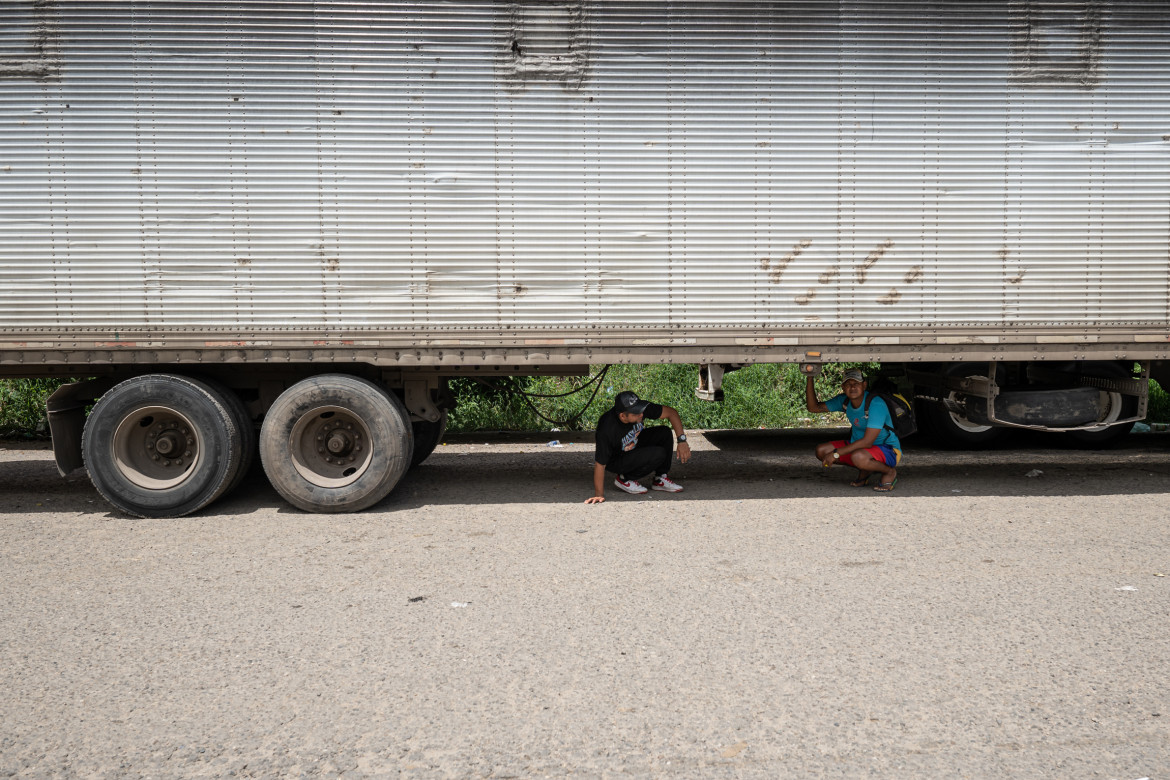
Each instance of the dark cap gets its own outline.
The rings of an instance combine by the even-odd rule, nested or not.
[[[614,408],[620,413],[627,413],[636,415],[643,414],[650,402],[639,398],[633,391],[623,391],[617,395],[615,399]]]

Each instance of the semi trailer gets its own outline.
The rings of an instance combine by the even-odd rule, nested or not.
[[[725,370],[751,363],[878,362],[917,396],[925,423],[956,441],[979,444],[1014,426],[1104,442],[1144,417],[1149,377],[1166,377],[1170,347],[1170,16],[1161,2],[1014,0],[1007,2],[724,2],[625,0],[401,2],[0,0],[0,377],[70,378],[47,403],[55,458],[62,474],[85,466],[99,491],[124,513],[174,517],[197,511],[236,485],[257,453],[281,496],[306,511],[356,511],[376,503],[437,445],[454,400],[446,384],[453,377],[580,375],[592,365],[682,363],[700,365],[699,396],[718,399]]]

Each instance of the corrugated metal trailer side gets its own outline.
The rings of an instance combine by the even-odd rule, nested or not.
[[[910,345],[981,341],[1048,343],[1058,334],[1134,343],[1164,342],[1170,310],[1167,215],[1170,211],[1170,22],[1161,2],[572,3],[10,2],[0,85],[0,239],[0,333],[7,351],[22,342],[74,350],[125,344],[201,349],[226,341],[294,349],[328,338],[380,350],[414,347],[430,363],[444,346],[523,346],[541,337],[589,339],[591,344],[636,346],[641,338],[726,347],[724,358],[761,359],[754,345],[847,345],[880,329],[888,338],[848,357],[911,357]]]
[[[394,387],[416,424],[442,425],[441,377],[460,374],[565,372],[600,363],[876,360],[918,366],[914,382],[953,420],[963,419],[966,396],[983,399],[986,423],[1044,425],[995,415],[998,368],[938,367],[938,363],[1010,362],[1002,383],[1039,383],[1045,363],[1072,384],[1101,387],[1100,425],[1132,419],[1145,405],[1126,363],[1167,360],[1170,343],[1170,18],[1161,2],[1013,0],[1009,2],[388,2],[5,2],[0,40],[0,375],[139,375],[186,363],[258,389],[335,363]],[[129,452],[159,441],[118,432],[110,430],[141,490],[171,491]],[[300,464],[319,494],[360,479],[322,464]],[[79,405],[95,388],[58,398],[58,426],[76,432]],[[260,389],[251,411],[271,407],[279,393]],[[183,391],[223,401],[220,388]]]

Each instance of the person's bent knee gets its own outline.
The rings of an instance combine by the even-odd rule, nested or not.
[[[639,446],[669,446],[673,448],[674,440],[674,433],[671,428],[664,426],[652,426],[644,429],[640,435],[639,440]]]
[[[884,466],[884,464],[877,460],[868,452],[864,450],[860,450],[853,453],[852,460],[854,465],[863,470],[873,470],[873,466]]]

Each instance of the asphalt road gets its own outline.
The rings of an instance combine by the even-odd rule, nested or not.
[[[671,474],[687,488],[682,494],[611,495],[602,505],[588,506],[592,449],[586,438],[562,435],[563,448],[546,447],[548,436],[452,438],[377,508],[353,516],[307,515],[284,505],[257,470],[239,489],[198,516],[177,520],[132,520],[111,512],[81,474],[60,479],[46,448],[0,444],[0,777],[540,777],[547,776],[1116,778],[1170,778],[1170,437],[1137,434],[1106,453],[1056,449],[1040,438],[988,453],[948,453],[910,445],[897,490],[888,496],[848,487],[849,470],[820,468],[809,453],[823,431],[748,431],[694,436],[694,459]]]

